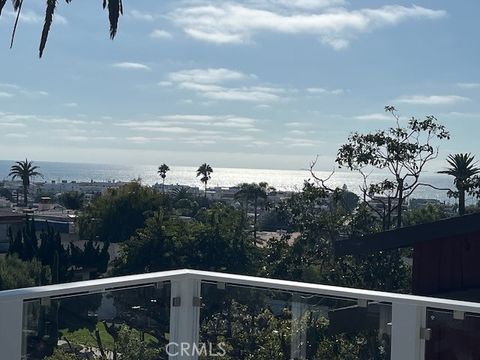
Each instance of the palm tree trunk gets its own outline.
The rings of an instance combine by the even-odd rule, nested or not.
[[[27,207],[28,205],[28,186],[24,185],[23,187],[24,199],[24,206]]]
[[[205,182],[205,187],[204,196],[206,199],[207,195],[207,182]]]
[[[258,197],[255,197],[254,206],[254,239],[256,245],[257,237],[257,227],[258,209]]]
[[[459,189],[459,215],[461,216],[465,214],[465,189],[462,187],[463,188]]]
[[[164,195],[165,193],[165,178],[163,178],[162,185],[162,191]]]

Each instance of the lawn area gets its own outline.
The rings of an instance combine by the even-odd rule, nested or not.
[[[67,329],[60,330],[61,335],[60,339],[67,339],[73,344],[82,345],[88,347],[98,347],[95,336],[95,332],[90,332],[88,329],[84,328],[71,332]],[[99,331],[100,336],[104,349],[109,351],[113,350],[114,342],[113,338],[108,334],[103,323],[99,322],[96,327]],[[145,334],[145,341],[148,343],[158,343],[158,340],[150,334]]]

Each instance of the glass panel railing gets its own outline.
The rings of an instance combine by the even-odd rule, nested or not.
[[[208,352],[200,355],[201,359],[213,359],[217,355],[222,354],[224,359],[286,360],[295,359],[301,360],[328,359],[390,359],[391,308],[389,304],[359,301],[355,299],[343,299],[298,293],[293,293],[224,284],[202,283],[202,300],[200,316],[200,342]]]
[[[166,358],[165,349],[169,335],[170,309],[170,283],[160,283],[162,284],[120,289],[99,293],[74,295],[58,298],[45,298],[24,302],[23,331],[23,359],[31,360],[50,359],[63,359],[81,358],[90,359],[113,359],[118,358],[154,360]]]
[[[428,332],[426,344],[425,359],[428,360],[480,359],[480,314],[474,314],[433,309],[427,309],[427,325]]]

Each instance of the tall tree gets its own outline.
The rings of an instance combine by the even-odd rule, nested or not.
[[[197,170],[197,177],[201,176],[200,180],[204,185],[205,189],[205,193],[204,195],[206,198],[207,190],[207,186],[208,182],[211,178],[211,173],[213,173],[213,169],[212,168],[209,164],[205,163],[204,162]]]
[[[159,166],[157,174],[162,178],[162,192],[165,193],[165,181],[167,174],[168,171],[170,171],[169,165],[163,164]]]
[[[8,176],[14,179],[18,178],[22,180],[24,199],[24,205],[27,206],[28,204],[28,190],[30,185],[30,181],[32,177],[39,176],[44,177],[41,173],[37,171],[40,167],[32,165],[34,164],[30,160],[29,162],[27,158],[25,161],[18,161],[11,167],[10,172]]]
[[[253,228],[254,240],[257,241],[257,234],[258,212],[260,205],[265,205],[269,193],[276,190],[274,188],[269,186],[266,182],[257,183],[245,183],[240,185],[240,189],[235,195],[235,199],[242,199],[245,203],[247,208],[249,203],[252,203],[254,210],[254,217]]]
[[[474,155],[467,153],[450,155],[447,159],[449,166],[446,170],[439,171],[440,174],[446,174],[454,177],[454,184],[458,190],[453,196],[458,196],[459,202],[459,215],[465,215],[465,194],[470,189],[471,185],[470,181],[472,180],[474,176],[480,172],[480,168],[476,167],[476,163]]]
[[[115,189],[110,189],[100,197],[96,199],[87,206],[78,219],[79,231],[81,237],[85,239],[115,243],[126,241],[138,229],[143,227],[146,219],[150,217],[160,208],[168,208],[168,200],[156,191],[151,188],[143,186],[137,182],[132,182]]]
[[[398,228],[402,226],[402,210],[406,199],[412,195],[419,186],[435,187],[420,181],[420,177],[426,165],[438,156],[438,147],[434,146],[434,140],[440,140],[449,139],[449,133],[443,125],[439,124],[435,116],[428,116],[422,120],[412,117],[404,126],[394,106],[386,106],[384,110],[392,115],[396,125],[387,129],[365,134],[355,132],[348,138],[348,142],[339,149],[336,161],[340,167],[344,166],[353,171],[359,172],[363,177],[364,183],[361,188],[365,203],[384,220],[384,229],[390,228],[392,215],[396,213],[396,222]],[[374,171],[387,174],[382,181],[368,183],[369,174]],[[381,205],[381,210],[369,203],[373,200]]]
[[[110,38],[113,40],[117,32],[119,18],[123,13],[123,7],[122,0],[103,0],[103,9],[108,8],[110,27]],[[45,48],[57,5],[58,0],[46,0],[46,6],[44,24],[41,36],[39,50],[39,56],[42,57]],[[12,0],[13,9],[16,14],[16,19],[12,33],[10,46],[13,46],[16,31],[18,23],[19,22],[24,0]],[[0,16],[2,15],[2,11],[7,1],[8,0],[0,0]],[[69,3],[73,0],[65,0],[66,3]]]

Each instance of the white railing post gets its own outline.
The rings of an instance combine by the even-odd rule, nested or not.
[[[170,335],[169,344],[167,347],[167,353],[170,359],[198,359],[195,349],[199,347],[200,308],[201,304],[201,281],[187,277],[182,278],[171,281],[170,328]]]
[[[419,306],[394,303],[392,305],[392,327],[391,350],[391,360],[424,360],[425,356],[425,341],[422,337],[422,329],[425,329],[426,317],[426,308]]]
[[[5,359],[22,359],[22,338],[23,316],[23,301],[19,300],[10,300],[6,301],[0,301],[0,358]]]
[[[305,319],[305,315],[308,310],[308,305],[304,303],[299,295],[294,295],[292,299],[292,325],[291,348],[291,359],[298,360],[306,360],[307,336],[307,331]]]

